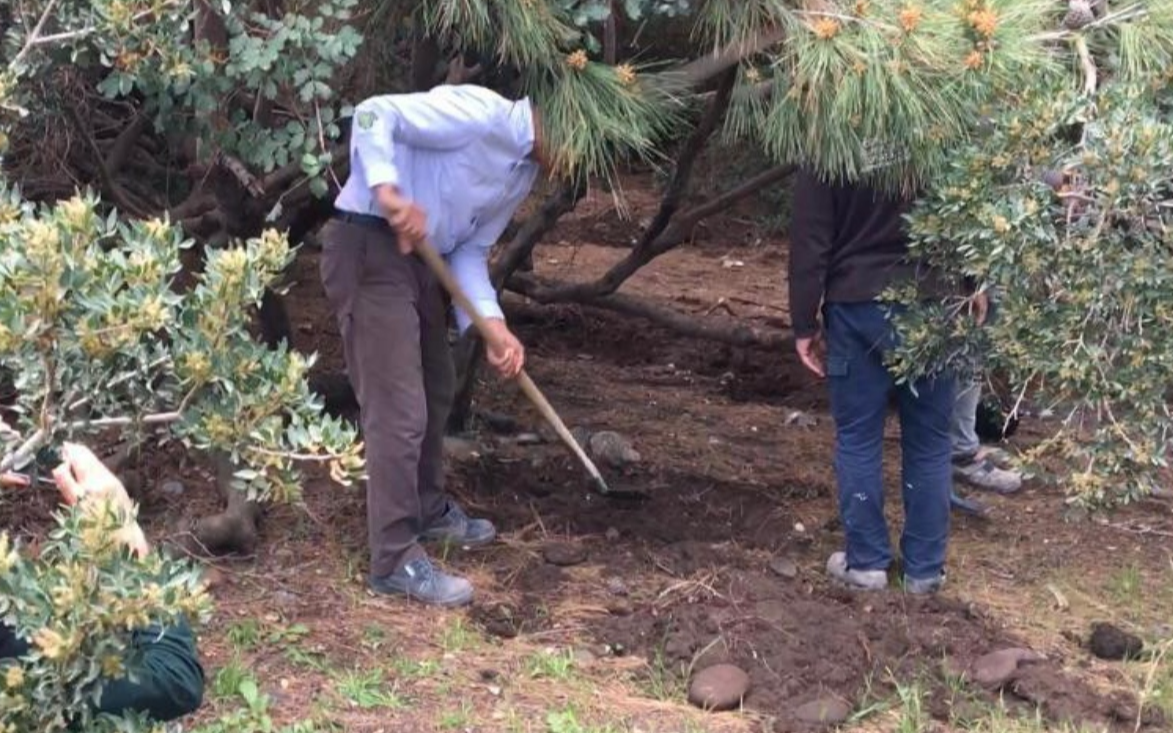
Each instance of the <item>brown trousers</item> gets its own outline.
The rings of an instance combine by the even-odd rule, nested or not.
[[[444,513],[443,431],[454,398],[455,372],[447,337],[446,308],[441,286],[420,258],[400,254],[392,230],[331,219],[322,230],[321,279],[341,331],[347,372],[359,404],[368,475],[367,507],[372,576],[385,576],[425,553],[417,542],[421,531]]]

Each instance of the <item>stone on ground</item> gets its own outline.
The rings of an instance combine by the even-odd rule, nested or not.
[[[572,543],[554,543],[546,546],[543,551],[543,556],[548,563],[561,567],[568,567],[580,564],[586,561],[588,553],[585,547]]]
[[[1001,688],[1016,678],[1020,664],[1039,661],[1045,658],[1040,654],[1031,650],[1019,648],[1011,648],[996,651],[982,656],[975,661],[972,666],[972,679],[981,686],[993,689]]]
[[[798,574],[798,566],[791,558],[782,556],[776,556],[769,562],[769,566],[772,571],[783,578],[790,579],[796,578]]]
[[[719,664],[702,670],[694,676],[689,688],[688,698],[690,703],[705,710],[716,711],[730,710],[739,706],[750,689],[751,681],[748,674],[740,668],[730,664]]]
[[[851,716],[851,706],[838,698],[826,697],[806,703],[795,709],[794,714],[795,718],[804,723],[831,725],[837,725],[846,721]]]

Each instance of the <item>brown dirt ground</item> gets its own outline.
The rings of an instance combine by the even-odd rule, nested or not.
[[[803,373],[790,354],[681,340],[652,325],[578,307],[539,308],[509,297],[506,310],[529,349],[531,374],[569,424],[617,431],[632,439],[644,460],[615,481],[648,490],[647,502],[612,501],[587,493],[580,471],[558,445],[523,446],[481,433],[479,455],[452,462],[451,490],[472,511],[494,519],[503,536],[495,548],[444,560],[477,582],[478,596],[472,609],[441,613],[373,597],[364,590],[365,534],[362,493],[310,477],[304,507],[276,507],[268,513],[258,556],[217,565],[213,591],[220,610],[202,643],[210,675],[239,655],[273,698],[279,722],[322,713],[348,731],[507,731],[612,730],[806,731],[792,716],[797,706],[820,697],[839,696],[860,711],[892,696],[896,682],[923,684],[935,731],[959,730],[993,696],[961,689],[947,673],[991,650],[1028,645],[1049,657],[1026,671],[1005,697],[1012,711],[1039,706],[1047,719],[1123,731],[1136,725],[1139,668],[1094,661],[1077,643],[1094,618],[1145,630],[1159,620],[1173,575],[1168,506],[1137,506],[1098,522],[1067,523],[1060,488],[1032,485],[1017,497],[984,499],[994,506],[994,521],[956,520],[951,547],[949,587],[938,599],[915,599],[896,592],[854,597],[828,586],[821,571],[825,558],[841,544],[830,464],[833,436],[822,388]],[[785,246],[762,236],[734,212],[699,231],[697,241],[654,262],[624,288],[706,317],[752,318],[767,326],[785,322]],[[618,258],[635,225],[617,218],[606,194],[597,193],[537,251],[536,268],[548,276],[587,278]],[[188,496],[175,501],[151,494],[145,509],[156,537],[209,510],[216,503],[206,471],[172,450],[156,456],[142,478],[147,486],[176,475],[188,482]],[[321,301],[314,253],[306,252],[298,262],[290,303],[298,348],[317,350],[325,371],[341,367],[336,333]],[[754,685],[741,713],[708,715],[683,703],[688,670],[727,659],[749,671]],[[346,701],[340,686],[346,671],[380,669],[394,702],[370,710]],[[512,388],[490,381],[481,386],[478,406],[514,416],[527,431],[540,429],[539,418]],[[537,661],[545,648],[577,650],[574,677],[561,680]],[[545,562],[542,552],[550,543],[582,546],[586,561],[565,569]],[[250,618],[275,635],[244,649],[231,633]],[[551,710],[569,710],[600,727],[555,729],[545,718]],[[891,422],[886,480],[898,487],[898,428]],[[798,576],[788,580],[771,573],[768,561],[781,555],[797,563]],[[785,415],[796,408],[819,418],[813,429],[785,425]],[[633,195],[633,218],[650,216],[650,197]],[[1162,729],[1158,710],[1143,714],[1141,730]],[[1026,422],[1019,442],[1044,434],[1046,425]],[[199,718],[208,720],[228,703],[214,698]],[[899,527],[899,502],[889,511],[895,532]],[[295,640],[280,630],[303,628]]]

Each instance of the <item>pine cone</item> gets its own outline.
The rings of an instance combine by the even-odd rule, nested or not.
[[[1094,22],[1096,18],[1092,10],[1088,0],[1070,0],[1069,5],[1069,9],[1063,21],[1066,28],[1072,30],[1079,30]]]

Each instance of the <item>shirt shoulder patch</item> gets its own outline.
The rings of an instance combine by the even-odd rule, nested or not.
[[[372,128],[377,118],[376,114],[372,111],[368,110],[363,110],[357,113],[356,120],[359,127],[364,130],[368,130]]]

